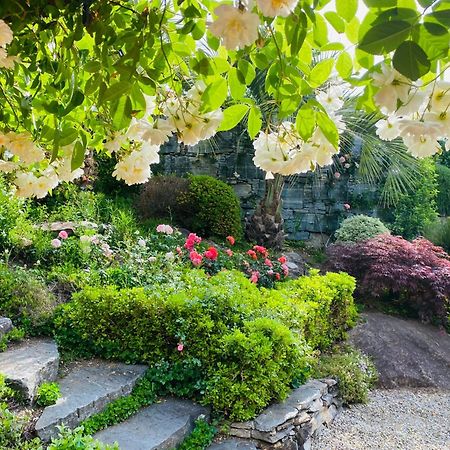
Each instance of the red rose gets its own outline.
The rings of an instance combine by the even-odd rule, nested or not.
[[[213,261],[217,259],[218,255],[218,252],[216,248],[211,246],[204,252],[204,256],[208,259],[213,260]]]

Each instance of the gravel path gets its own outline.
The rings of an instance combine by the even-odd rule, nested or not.
[[[376,390],[372,392],[370,403],[366,405],[357,405],[342,411],[329,428],[321,430],[314,439],[310,450],[450,450],[450,391],[441,391],[426,389]]]

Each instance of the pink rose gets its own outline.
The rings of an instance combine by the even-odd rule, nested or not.
[[[56,249],[61,247],[62,243],[61,240],[60,240],[56,238],[55,240],[54,238],[51,242],[52,247]]]
[[[256,284],[258,282],[259,276],[260,275],[258,271],[253,271],[251,275],[250,280],[251,282]]]
[[[270,259],[266,258],[264,262],[266,266],[267,265],[269,267],[273,267],[273,265]]]
[[[164,233],[165,231],[165,226],[164,224],[160,224],[156,227],[156,231],[159,233]]]
[[[235,239],[234,237],[230,235],[231,236],[227,236],[226,238],[230,245],[234,245],[235,243]]]
[[[233,255],[233,251],[230,249],[226,249],[225,252],[229,257],[232,257]]]
[[[350,210],[351,208],[351,206],[347,203],[346,203],[343,205],[346,210]]]
[[[211,246],[212,247],[209,247],[207,251],[204,252],[204,256],[208,259],[212,260],[212,261],[216,260],[218,256],[218,252],[216,248]]]
[[[59,232],[58,236],[59,238],[64,240],[67,239],[69,235],[68,234],[65,230],[63,230]]]
[[[278,261],[282,264],[286,264],[287,260],[287,259],[283,254],[282,256],[278,258]]]
[[[184,348],[184,345],[181,343],[180,342],[177,346],[177,350],[180,352],[182,352]]]
[[[194,250],[192,250],[189,255],[191,261],[194,266],[197,267],[201,265],[203,257],[198,253]]]
[[[346,159],[344,156],[341,156],[339,159],[339,160],[341,163],[345,163]]]
[[[334,175],[335,178],[338,179],[342,176],[341,175],[339,172],[335,172]]]
[[[281,268],[282,268],[284,275],[285,276],[287,276],[289,272],[289,269],[287,265],[286,264],[282,264]]]

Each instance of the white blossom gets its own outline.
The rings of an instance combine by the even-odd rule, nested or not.
[[[344,102],[342,99],[342,93],[340,89],[336,86],[330,86],[327,91],[321,91],[316,94],[316,97],[320,104],[326,109],[328,113],[333,113],[340,109],[343,106]]]
[[[3,21],[5,20],[0,19],[0,47],[4,47],[12,42],[13,38],[13,33],[10,27]]]
[[[450,108],[450,82],[442,81],[436,83],[432,88],[431,97],[431,111],[440,113],[448,111]]]
[[[224,45],[227,49],[232,50],[243,48],[254,43],[258,38],[258,34],[259,18],[257,14],[250,12],[241,10],[231,5],[219,5],[214,11],[218,18],[209,26],[210,32],[217,37],[222,39]]]
[[[270,17],[274,17],[278,16],[285,17],[289,16],[294,10],[298,3],[298,0],[257,0],[257,4],[264,16]]]
[[[398,118],[394,117],[388,117],[385,119],[380,120],[375,124],[376,128],[376,133],[380,139],[387,141],[391,141],[399,137],[400,133]]]
[[[434,137],[427,135],[420,134],[422,135],[409,135],[404,138],[404,142],[407,147],[409,152],[414,156],[418,158],[424,158],[438,153],[441,149],[439,142]]]

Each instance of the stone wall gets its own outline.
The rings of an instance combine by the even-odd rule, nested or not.
[[[172,140],[161,149],[161,164],[156,169],[157,173],[184,175],[188,173],[210,175],[228,182],[233,187],[240,198],[244,216],[251,215],[257,203],[264,193],[264,172],[255,167],[252,161],[253,148],[245,136],[230,132],[219,134],[211,144],[205,143],[195,147],[185,147]],[[327,168],[317,172],[287,177],[283,195],[283,214],[285,221],[285,227],[289,239],[324,241],[336,230],[340,221],[347,214],[343,204],[348,203],[349,193],[352,189],[364,190],[368,187],[355,184],[349,175],[343,174],[338,180],[333,176],[334,170]]]
[[[271,405],[252,421],[231,424],[229,432],[232,436],[249,440],[259,449],[266,450],[272,449],[289,450],[309,450],[311,443],[311,439],[315,432],[325,425],[331,424],[341,406],[336,381],[332,379],[312,380],[294,391],[284,402]]]

